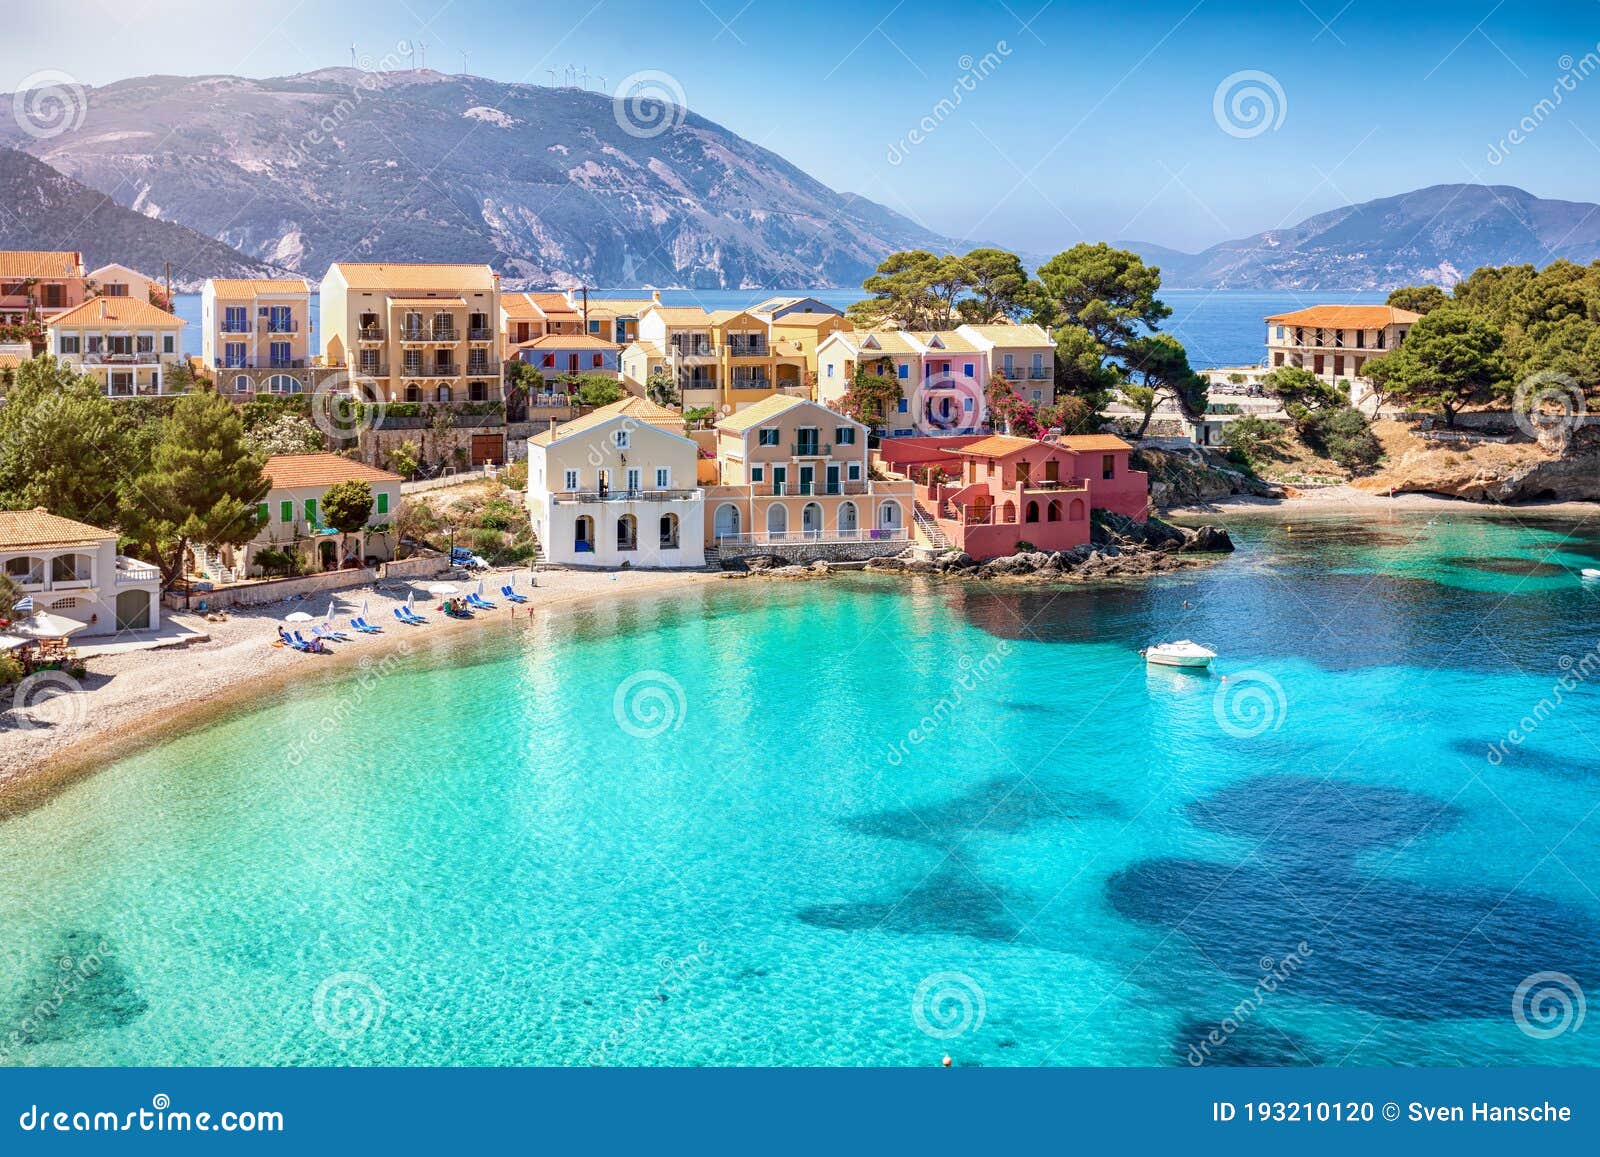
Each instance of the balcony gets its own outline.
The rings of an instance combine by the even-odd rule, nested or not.
[[[457,378],[462,376],[461,368],[453,364],[442,365],[435,364],[430,366],[410,365],[404,366],[401,371],[401,376],[411,378],[429,378],[438,379]]]
[[[735,390],[769,390],[774,388],[771,379],[760,375],[752,375],[748,376],[734,375],[731,380],[731,388]]]
[[[902,527],[873,529],[795,531],[789,532],[766,532],[718,535],[714,541],[725,552],[744,548],[803,544],[820,545],[872,542],[905,542],[910,540],[909,529]]]
[[[701,490],[618,490],[606,489],[597,491],[563,491],[551,493],[551,501],[557,503],[634,502],[638,501],[659,502],[693,501],[699,498]]]
[[[271,359],[232,359],[224,357],[213,359],[213,368],[228,370],[244,369],[254,370],[305,369],[309,360],[305,358]]]
[[[869,492],[868,482],[864,480],[843,480],[830,482],[825,480],[809,482],[773,482],[769,484],[755,484],[752,488],[755,493],[770,493],[775,496],[822,496],[861,495]]]
[[[790,453],[795,457],[826,457],[830,455],[832,448],[831,444],[814,441],[803,441],[792,444]]]
[[[728,356],[734,358],[763,358],[771,356],[771,350],[767,343],[763,341],[732,342],[725,347]]]
[[[158,582],[162,576],[158,568],[128,557],[118,555],[116,561],[116,572],[115,581],[117,585]]]
[[[358,331],[358,340],[362,342],[381,342],[385,340],[385,333],[384,328],[376,326],[363,326]]]
[[[300,321],[292,318],[275,322],[269,318],[259,319],[260,327],[270,334],[292,334],[300,332]]]
[[[674,338],[670,343],[670,351],[680,357],[716,357],[716,347],[709,339],[699,340],[685,340]]]
[[[248,334],[252,332],[253,328],[248,319],[238,320],[230,320],[224,319],[220,326],[220,332],[224,334]]]
[[[400,331],[399,338],[402,343],[452,343],[461,340],[460,331],[454,328],[443,328],[435,327],[418,329],[414,328],[405,328]]]
[[[389,367],[385,364],[364,364],[353,367],[354,376],[368,378],[387,378],[389,374]]]
[[[88,365],[124,366],[137,365],[159,365],[162,360],[162,355],[152,352],[120,353],[110,353],[102,351],[96,351],[82,355],[82,363]]]
[[[493,340],[493,329],[486,327],[471,327],[468,331],[468,340],[473,342],[488,341]]]

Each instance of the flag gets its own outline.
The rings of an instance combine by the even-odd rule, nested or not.
[[[30,615],[35,611],[34,602],[31,596],[25,596],[15,604],[14,610],[19,615]]]

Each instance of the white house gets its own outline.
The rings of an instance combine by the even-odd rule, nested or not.
[[[79,637],[157,628],[160,624],[160,573],[156,567],[116,554],[117,534],[37,509],[29,511],[0,511],[0,570],[34,600],[34,608],[88,624]]]
[[[704,565],[704,494],[698,483],[699,448],[682,433],[682,415],[638,397],[629,397],[528,439],[528,513],[548,563],[608,567],[698,567]]]

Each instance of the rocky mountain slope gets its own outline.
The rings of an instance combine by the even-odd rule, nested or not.
[[[890,250],[916,246],[943,247],[945,241],[875,203],[829,189],[778,156],[673,103],[613,101],[609,95],[577,89],[519,85],[422,69],[379,73],[328,69],[279,79],[150,76],[86,90],[83,122],[68,132],[34,138],[9,121],[0,122],[0,143],[22,148],[140,213],[189,226],[258,258],[318,278],[331,261],[385,259],[490,262],[512,283],[685,286],[719,288],[854,285]]]
[[[116,261],[159,279],[165,262],[171,261],[174,288],[193,291],[208,276],[257,277],[274,275],[272,269],[219,242],[181,225],[144,216],[85,186],[22,152],[0,147],[0,249],[58,249],[82,251],[88,270]]]
[[[1165,286],[1243,290],[1382,290],[1408,284],[1431,283],[1449,287],[1480,265],[1527,263],[1542,266],[1559,257],[1586,264],[1600,257],[1600,205],[1538,198],[1516,187],[1457,184],[1436,186],[1318,214],[1288,229],[1271,230],[1189,254],[1135,241],[1130,246],[1161,267]]]

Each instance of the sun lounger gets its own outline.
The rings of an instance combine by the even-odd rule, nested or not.
[[[319,626],[313,626],[312,635],[318,638],[339,642],[351,642],[351,637],[343,632],[331,628],[327,623]]]
[[[363,617],[357,617],[350,620],[350,624],[351,628],[363,634],[380,633],[379,628],[374,627],[366,623]]]
[[[517,593],[509,586],[503,586],[501,589],[502,596],[513,602],[520,603],[524,603],[528,601],[527,597]]]
[[[475,593],[467,595],[465,601],[467,605],[477,609],[490,610],[494,610],[497,605],[482,598]]]

